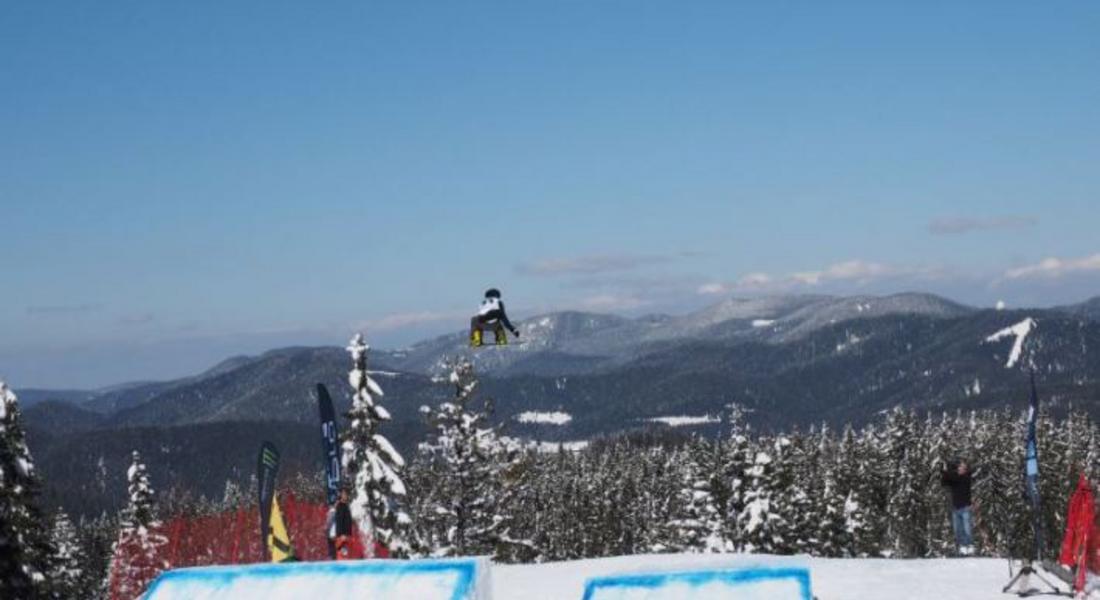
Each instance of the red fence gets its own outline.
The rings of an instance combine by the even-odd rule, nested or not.
[[[112,600],[132,600],[139,597],[149,583],[164,569],[195,566],[258,563],[266,560],[260,538],[259,517],[256,506],[214,515],[174,518],[151,530],[147,537],[157,540],[155,546],[142,545],[134,539],[120,539],[111,565],[110,586]],[[278,500],[298,558],[304,561],[329,560],[325,533],[327,505],[298,502],[291,494]]]

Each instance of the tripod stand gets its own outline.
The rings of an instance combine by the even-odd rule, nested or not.
[[[1020,597],[1027,597],[1039,595],[1051,595],[1072,597],[1072,593],[1065,593],[1052,583],[1038,570],[1033,565],[1033,561],[1029,560],[1024,560],[1020,570],[1001,591],[1008,594],[1013,587],[1018,585],[1021,587],[1028,586],[1027,589],[1018,589],[1014,592]],[[1050,591],[1045,592],[1029,586],[1030,578],[1033,576],[1047,586]]]

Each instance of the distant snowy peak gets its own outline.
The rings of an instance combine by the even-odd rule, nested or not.
[[[773,296],[751,299],[728,299],[678,319],[680,327],[686,329],[699,329],[733,320],[773,320],[794,311],[834,299],[827,296],[799,295],[790,296]]]
[[[847,321],[872,319],[895,315],[912,315],[936,318],[954,318],[974,313],[974,309],[931,294],[913,293],[904,293],[887,296],[861,296],[837,298],[828,298],[800,309],[780,319],[779,324],[784,325],[783,340],[788,341],[804,337],[828,326]]]
[[[1059,307],[1058,310],[1080,317],[1092,320],[1096,320],[1100,321],[1100,295],[1078,304]]]
[[[1003,329],[987,337],[985,343],[996,343],[1003,339],[1013,336],[1015,340],[1006,364],[1006,368],[1012,369],[1019,361],[1022,355],[1024,343],[1028,336],[1036,326],[1036,322],[1033,318],[1029,317],[1018,323]]]

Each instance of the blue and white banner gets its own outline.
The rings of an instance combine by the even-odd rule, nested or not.
[[[1034,371],[1031,375],[1031,394],[1028,418],[1027,436],[1025,444],[1025,483],[1027,495],[1032,507],[1035,532],[1035,542],[1036,558],[1041,560],[1043,553],[1043,538],[1042,534],[1041,501],[1039,486],[1039,467],[1037,445],[1037,422],[1039,414],[1039,400],[1035,383]]]
[[[329,505],[335,504],[341,480],[341,459],[335,411],[331,397],[323,384],[317,384],[316,388],[319,407],[322,443],[325,468],[326,492],[327,501]]]

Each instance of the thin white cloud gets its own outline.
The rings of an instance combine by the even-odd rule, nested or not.
[[[959,235],[982,231],[1009,231],[1026,229],[1038,225],[1039,221],[1038,217],[1029,215],[1003,215],[981,218],[956,216],[935,218],[928,225],[929,232],[936,235]]]
[[[102,309],[102,304],[87,303],[83,304],[59,305],[47,305],[27,306],[26,313],[31,316],[50,316],[73,315],[82,315],[97,312]]]
[[[781,292],[804,288],[816,288],[829,284],[840,284],[845,283],[863,286],[879,280],[906,278],[910,277],[927,279],[936,277],[941,270],[928,267],[908,267],[861,260],[851,260],[833,264],[818,270],[801,271],[779,276],[758,272],[748,274],[732,282],[709,282],[698,287],[697,294],[704,295],[726,294],[737,292],[747,293],[762,292]]]
[[[590,311],[629,311],[649,305],[649,302],[632,295],[602,294],[581,299],[577,307],[583,310]]]
[[[673,262],[679,260],[700,257],[702,253],[694,252],[682,252],[673,254],[609,254],[545,259],[528,263],[521,263],[514,268],[518,274],[533,276],[551,276],[590,275],[634,270],[642,267]]]
[[[700,295],[721,295],[734,292],[767,291],[776,287],[776,281],[774,277],[766,273],[757,272],[745,275],[734,282],[709,282],[699,286],[696,291]]]
[[[360,324],[359,329],[363,329],[379,331],[390,331],[409,327],[441,322],[451,320],[461,319],[463,315],[456,311],[445,312],[425,311],[415,312],[395,313],[368,320]]]
[[[906,274],[909,270],[879,263],[853,260],[831,265],[822,270],[802,272],[791,275],[791,279],[796,282],[810,286],[815,286],[826,282],[839,281],[850,281],[865,282],[875,279]]]
[[[151,313],[137,313],[120,316],[117,323],[124,325],[142,325],[150,323],[155,320],[155,316]]]
[[[1100,253],[1089,256],[1077,258],[1065,258],[1051,257],[1037,263],[1007,270],[1003,278],[1009,280],[1032,279],[1054,279],[1073,274],[1089,272],[1100,272]]]

